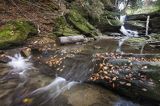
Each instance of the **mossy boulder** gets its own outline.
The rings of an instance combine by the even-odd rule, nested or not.
[[[101,31],[104,32],[110,32],[110,31],[112,32],[119,31],[121,24],[118,17],[120,16],[120,14],[118,11],[117,13],[113,3],[112,2],[114,1],[108,0],[86,0],[85,2],[84,0],[82,4],[74,3],[72,3],[71,8],[78,11],[78,13],[79,13],[88,21],[97,28]]]
[[[101,29],[102,32],[112,32],[119,31],[120,28],[122,24],[118,18],[119,17],[114,16],[110,14],[103,14],[100,19],[100,20],[97,24],[97,26],[100,30]]]
[[[67,36],[78,35],[82,34],[86,36],[93,37],[100,35],[101,33],[92,25],[76,10],[75,9],[71,9],[69,13],[64,16],[59,17],[57,20],[57,24],[55,25],[54,32],[57,36]]]
[[[100,35],[100,34],[93,25],[92,25],[80,14],[79,14],[77,10],[72,9],[68,15],[67,13],[67,18],[68,22],[72,25],[78,30],[85,35],[93,37],[96,36]]]
[[[146,38],[142,37],[140,38],[130,38],[125,42],[132,43],[144,43],[146,40]]]
[[[129,15],[138,14],[148,14],[154,12],[159,11],[160,9],[158,5],[151,5],[147,6],[143,6],[138,8],[133,8],[129,7],[126,9],[126,13]]]
[[[54,31],[54,35],[55,33],[58,37],[61,36],[67,36],[78,35],[81,33],[74,28],[74,27],[67,23],[66,18],[63,16],[59,17],[57,20],[57,24],[55,26]]]
[[[159,42],[160,40],[160,34],[156,34],[154,33],[149,35],[150,37],[150,41],[153,42]]]
[[[36,28],[35,27],[31,22],[23,21],[8,21],[10,22],[6,22],[4,25],[0,26],[0,49],[1,49],[5,48],[13,44],[17,44],[21,43],[25,40],[26,40],[29,35],[36,34],[37,32]]]

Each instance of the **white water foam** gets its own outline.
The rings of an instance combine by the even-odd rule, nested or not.
[[[131,37],[138,37],[138,32],[137,31],[133,31],[125,28],[124,25],[126,17],[126,15],[122,15],[121,17],[120,15],[120,21],[122,24],[121,29],[120,27],[120,31],[126,36]]]
[[[8,61],[8,66],[10,66],[11,67],[13,72],[20,74],[24,74],[24,72],[30,69],[31,69],[33,64],[29,61],[31,57],[26,58],[22,57],[20,53],[16,54],[15,53],[14,57],[10,56],[7,57],[12,60],[9,62]]]
[[[118,6],[118,8],[121,12],[125,7],[125,6],[124,2],[121,2]]]
[[[119,40],[119,42],[118,42],[118,47],[117,49],[116,52],[124,53],[121,51],[121,47],[123,45],[124,41],[126,41],[129,37],[139,37],[138,32],[137,31],[132,31],[132,30],[127,29],[124,27],[124,24],[126,19],[126,15],[122,15],[120,16],[120,21],[122,23],[122,25],[120,29],[121,33],[126,36]],[[119,7],[119,9],[121,11],[122,8]],[[122,4],[118,5],[121,6]],[[124,3],[123,3],[124,4]]]
[[[126,29],[125,28],[124,26],[121,26],[120,31],[125,35],[129,37],[139,37],[138,32],[136,31],[134,31]]]
[[[126,15],[122,15],[121,17],[120,15],[120,21],[123,25],[124,24],[126,17]]]
[[[68,90],[73,86],[77,84],[78,82],[73,81],[69,82],[70,81],[65,81],[67,80],[61,77],[56,77],[58,78],[54,78],[56,79],[48,85],[44,87],[42,87],[32,92],[31,95],[36,95],[49,92],[49,96],[50,97],[46,98],[47,99],[40,104],[41,105],[42,105],[49,101],[49,100],[53,100],[57,97],[62,93],[66,91],[67,90]]]

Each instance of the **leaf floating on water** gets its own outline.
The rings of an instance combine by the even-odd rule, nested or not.
[[[33,101],[33,99],[29,98],[25,98],[24,100],[23,98],[23,103],[26,104],[31,104]]]

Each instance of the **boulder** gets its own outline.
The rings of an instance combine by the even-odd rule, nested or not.
[[[88,37],[93,37],[101,35],[100,31],[99,31],[84,18],[77,10],[73,9],[71,9],[69,13],[68,13],[64,16],[58,18],[57,21],[58,19],[56,26],[55,24],[54,33],[58,36],[69,36],[78,35],[82,34]]]
[[[97,59],[98,68],[95,68],[95,73],[93,73],[89,80],[89,81],[93,82],[97,84],[100,84],[120,94],[135,100],[137,100],[142,103],[142,100],[147,100],[151,102],[151,101],[156,105],[160,103],[160,98],[156,98],[160,96],[159,89],[160,91],[160,70],[159,72],[160,64],[160,58],[158,55],[157,57],[150,55],[145,56],[139,55],[138,56],[128,55],[123,54],[123,55],[111,53],[112,54],[98,54],[96,55]]]
[[[32,35],[37,33],[37,29],[35,27],[31,22],[23,21],[10,21],[6,23],[1,26],[0,27],[0,49],[3,49],[12,45],[19,44],[23,42],[25,41],[23,40],[26,40],[29,35]]]
[[[71,8],[78,11],[82,16],[98,29],[102,32],[112,32],[119,31],[121,24],[118,17],[120,16],[120,14],[116,9],[114,6],[113,1],[109,0],[86,0],[88,1],[83,1],[82,4],[76,3],[72,3]]]

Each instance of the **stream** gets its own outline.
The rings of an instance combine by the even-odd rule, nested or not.
[[[160,95],[159,91],[160,85],[159,72],[160,63],[159,65],[160,57],[160,49],[153,48],[149,45],[146,45],[146,42],[135,43],[131,43],[126,40],[132,38],[136,38],[140,37],[137,31],[133,31],[132,29],[126,29],[125,26],[126,15],[121,15],[119,18],[122,24],[119,30],[123,36],[115,37],[110,37],[106,35],[100,36],[94,41],[83,42],[79,42],[75,44],[55,45],[55,46],[51,43],[37,45],[37,41],[39,43],[37,39],[44,39],[48,40],[45,36],[34,37],[26,41],[24,45],[18,47],[14,47],[6,50],[0,51],[0,106],[159,106],[160,99],[156,99],[155,94]],[[121,13],[125,7],[125,3],[121,2],[118,8]],[[146,30],[146,35],[148,35],[150,15],[147,19]],[[139,92],[143,92],[141,96],[147,97],[145,98],[134,98],[138,95],[139,97]],[[151,98],[152,96],[153,89],[155,89],[152,100]],[[132,94],[135,94],[132,99]],[[156,76],[154,72],[158,73]],[[154,75],[149,75],[150,73]]]
[[[0,100],[1,106],[140,106],[140,104],[133,102],[110,91],[105,89],[105,88],[94,85],[87,83],[87,79],[88,79],[95,69],[93,68],[96,64],[94,58],[94,54],[99,53],[103,53],[107,51],[107,53],[111,53],[116,52],[117,48],[119,48],[118,44],[119,40],[114,38],[107,39],[103,38],[98,40],[94,42],[83,44],[60,46],[54,50],[49,50],[40,52],[35,50],[32,51],[32,56],[26,58],[22,57],[19,53],[21,49],[17,48],[8,50],[4,53],[7,54],[9,59],[9,63],[1,63],[0,67],[1,71],[0,76]],[[125,53],[132,53],[139,54],[140,50],[135,47],[131,47],[127,44],[123,44],[121,50]],[[157,54],[160,52],[159,50],[151,51],[147,49],[144,49],[143,53]]]

